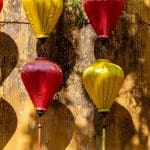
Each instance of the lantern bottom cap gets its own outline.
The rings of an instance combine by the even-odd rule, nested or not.
[[[44,107],[35,107],[36,111],[39,111],[37,110],[41,111],[45,111],[47,109]]]
[[[36,110],[36,114],[40,117],[42,117],[45,111],[41,110]]]
[[[100,108],[99,107],[98,112],[102,113],[106,113],[104,112],[108,113],[110,110],[111,109],[104,108]]]
[[[109,37],[110,36],[103,34],[105,35],[98,35],[97,37],[101,39],[106,39],[106,41]]]
[[[37,39],[48,38],[49,36],[49,34],[37,34],[35,35]]]

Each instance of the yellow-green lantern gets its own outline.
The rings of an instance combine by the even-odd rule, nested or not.
[[[46,38],[48,37],[50,32],[52,31],[56,24],[60,16],[63,9],[63,0],[22,0],[23,5],[25,12],[32,27],[35,34],[36,38]]]
[[[105,150],[105,116],[109,111],[115,98],[119,92],[120,89],[122,85],[124,78],[124,73],[121,67],[117,65],[110,62],[109,60],[105,59],[97,59],[94,63],[84,70],[83,75],[82,74],[83,85],[84,85],[87,92],[100,113],[102,113],[104,118],[103,119],[103,129],[102,146],[102,150]]]
[[[110,62],[109,60],[105,59],[97,59],[96,62],[89,66],[84,72],[82,77],[85,88],[90,97],[93,101],[97,108],[99,112],[109,112],[111,106],[121,87],[123,82],[124,77],[124,73],[122,69],[117,65]]]

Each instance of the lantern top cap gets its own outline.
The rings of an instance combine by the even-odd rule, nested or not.
[[[107,59],[96,59],[95,62],[111,62]]]
[[[35,60],[48,60],[48,58],[46,57],[39,57],[35,58]]]

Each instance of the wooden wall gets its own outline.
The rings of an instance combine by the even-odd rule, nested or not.
[[[71,1],[65,1],[64,11],[54,32],[50,36],[46,43],[46,48],[47,56],[62,67],[64,74],[64,80],[59,92],[55,95],[53,104],[49,106],[48,110],[43,119],[42,150],[99,150],[101,143],[102,116],[98,114],[94,106],[91,102],[82,85],[81,77],[83,70],[97,58],[102,57],[103,51],[96,40],[96,36],[92,29],[90,24],[87,24],[80,9],[76,7],[76,10],[71,7]],[[118,64],[124,69],[126,76],[125,80],[119,95],[113,105],[110,113],[107,117],[107,150],[150,150],[150,58],[150,0],[126,0],[126,5],[122,16],[115,30],[112,32],[111,37],[107,45],[108,52],[107,57],[111,59],[114,63]],[[33,106],[28,96],[20,79],[20,71],[23,65],[36,57],[41,55],[41,45],[34,37],[33,32],[26,18],[22,7],[21,0],[4,0],[4,8],[0,16],[0,98],[0,150],[12,150],[36,150],[37,142],[37,134],[36,119]]]

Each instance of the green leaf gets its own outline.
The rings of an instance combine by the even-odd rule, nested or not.
[[[72,0],[72,3],[73,7],[77,7],[79,3],[79,0]]]

